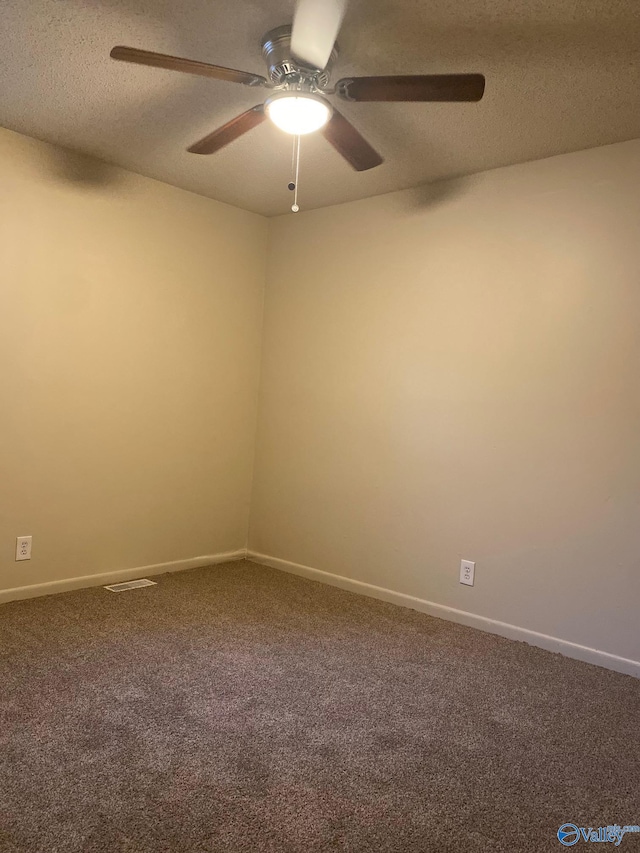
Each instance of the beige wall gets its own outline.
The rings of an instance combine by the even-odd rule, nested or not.
[[[638,660],[640,580],[640,277],[640,141],[495,171],[423,191],[409,191],[271,221],[258,442],[254,445],[268,223],[261,218],[129,173],[76,158],[41,143],[0,130],[0,556],[0,590],[234,550],[245,546],[254,450],[256,454],[250,546],[253,550]],[[476,587],[458,585],[459,558],[477,560]],[[15,536],[34,535],[33,560],[14,562]]]
[[[640,654],[640,149],[638,141],[499,170],[423,192],[403,192],[271,221],[260,413],[250,545],[255,551],[370,583],[637,660]],[[477,560],[475,588],[462,587],[457,580],[460,558]]]
[[[253,450],[267,226],[262,218],[126,172],[70,157],[58,149],[0,130],[0,501],[0,590],[59,579],[217,553],[245,547]],[[33,560],[14,562],[15,536],[33,534]]]

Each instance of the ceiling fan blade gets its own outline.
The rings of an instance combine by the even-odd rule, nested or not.
[[[267,82],[266,78],[259,75],[206,63],[124,46],[115,46],[110,53],[111,58],[118,60],[193,74],[231,82],[236,82],[251,86],[264,86]]]
[[[188,148],[188,153],[203,154],[211,154],[216,152],[260,124],[265,120],[264,105],[259,104],[234,118]]]
[[[356,171],[364,171],[376,167],[382,163],[383,159],[345,117],[334,108],[331,119],[322,131],[324,136],[331,144],[350,164]]]
[[[325,68],[328,62],[343,19],[346,7],[346,0],[298,0],[293,23],[291,41],[291,47],[292,53],[310,67],[321,70]]]
[[[382,76],[347,78],[338,81],[335,88],[336,94],[345,100],[361,102],[402,102],[406,101],[425,102],[475,102],[482,98],[485,87],[485,77],[480,74],[453,74],[447,75]]]

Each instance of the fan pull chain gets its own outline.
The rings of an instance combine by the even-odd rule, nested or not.
[[[299,135],[294,136],[293,151],[293,160],[295,161],[294,184],[294,202],[291,208],[292,212],[296,213],[299,211],[298,198],[298,185],[299,175],[300,153],[300,143],[301,137]]]

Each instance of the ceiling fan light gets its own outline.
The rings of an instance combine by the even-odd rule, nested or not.
[[[304,135],[320,129],[327,123],[331,115],[331,107],[323,98],[311,94],[296,92],[277,95],[267,100],[265,104],[266,113],[273,123],[284,132],[294,135]]]

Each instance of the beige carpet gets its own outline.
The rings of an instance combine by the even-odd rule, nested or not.
[[[557,829],[565,821],[586,827],[640,823],[640,681],[470,629],[248,563],[233,564],[162,576],[157,587],[114,595],[98,588],[0,606],[0,852],[7,853],[234,853],[392,852],[559,851]],[[640,836],[626,836],[619,849],[639,850]],[[593,846],[580,840],[574,850]]]

